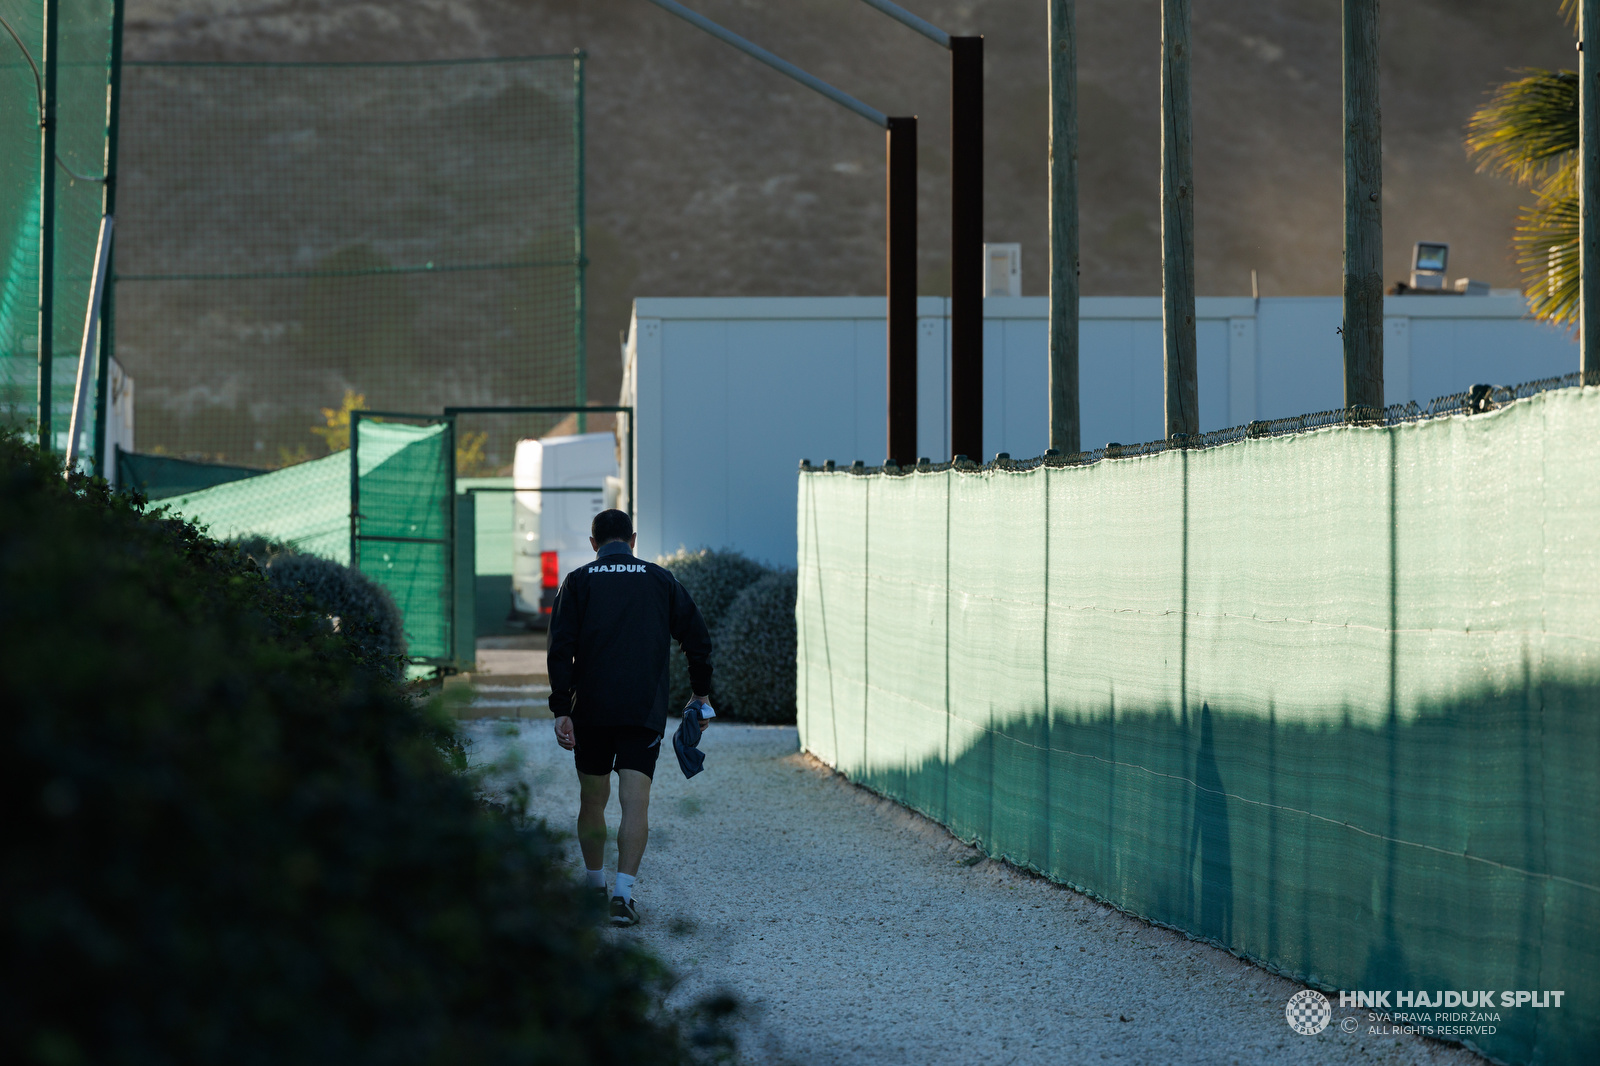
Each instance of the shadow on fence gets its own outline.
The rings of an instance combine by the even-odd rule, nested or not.
[[[1600,855],[1593,846],[1600,795],[1590,769],[1600,744],[1600,682],[1541,682],[1526,672],[1521,688],[1471,693],[1380,726],[1355,725],[1348,712],[1315,724],[1239,713],[1206,704],[1185,711],[1109,705],[1095,714],[1029,713],[986,731],[966,750],[896,766],[875,760],[855,776],[861,783],[927,814],[986,851],[1152,921],[1183,930],[1286,974],[1329,990],[1468,991],[1563,989],[1561,1008],[1498,1007],[1497,1033],[1464,1038],[1500,1061],[1592,1061],[1600,1048]]]

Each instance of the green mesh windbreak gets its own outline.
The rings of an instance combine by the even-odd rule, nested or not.
[[[453,587],[454,436],[449,421],[421,426],[359,418],[353,429],[357,472],[351,536],[354,559],[352,566],[389,589],[404,617],[408,654],[413,661],[454,662],[456,650],[452,639]]]
[[[123,76],[115,336],[117,358],[135,380],[137,448],[255,466],[276,466],[328,454],[327,415],[353,393],[370,409],[437,411],[444,405],[573,403],[582,401],[582,59],[565,57],[398,64],[127,64]],[[507,466],[514,441],[487,442]]]
[[[57,0],[58,28],[54,63],[56,74],[53,259],[50,401],[51,443],[58,449],[65,449],[103,199],[114,4],[109,0]],[[0,420],[15,424],[38,420],[41,178],[40,82],[34,74],[44,60],[44,4],[39,0],[0,0],[0,13],[27,51],[0,27]],[[92,445],[92,432],[85,430],[85,443]],[[96,409],[92,402],[86,413],[91,419]]]
[[[415,661],[453,662],[451,577],[453,436],[449,422],[421,425],[357,418],[354,431],[356,449],[159,501],[181,516],[197,522],[220,540],[261,536],[358,569],[390,590],[403,615],[409,655]],[[358,492],[352,507],[352,483]],[[352,510],[359,510],[353,529]]]
[[[302,551],[349,565],[351,536],[351,456],[347,449],[324,458],[155,501],[171,507],[179,515],[199,523],[220,540],[262,536]],[[362,471],[370,471],[391,459],[411,441],[405,435],[391,433],[364,437],[361,457]]]
[[[39,87],[34,69],[43,53],[43,0],[0,0],[0,15],[26,46],[28,54],[0,27],[0,416],[13,425],[37,418],[37,336],[39,301],[39,193],[41,148]]]
[[[804,747],[857,780],[928,814],[989,852],[1325,988],[1374,991],[1565,990],[1560,1008],[1502,1008],[1496,1033],[1462,1037],[1504,1062],[1574,1062],[1600,1059],[1600,602],[1600,488],[1592,453],[1600,434],[1600,388],[1548,391],[1491,413],[1386,427],[1349,427],[1073,466],[886,474],[803,472],[799,478],[799,724]]]

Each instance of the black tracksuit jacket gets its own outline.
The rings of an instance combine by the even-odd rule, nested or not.
[[[712,645],[706,625],[687,591],[668,570],[633,557],[624,541],[602,544],[596,561],[573,569],[563,582],[554,602],[547,656],[552,692],[548,703],[554,716],[570,715],[584,724],[641,726],[664,734],[668,705],[668,664],[672,640],[677,640],[687,658],[692,692],[703,695],[710,689]]]

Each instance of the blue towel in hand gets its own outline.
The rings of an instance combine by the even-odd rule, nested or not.
[[[673,744],[682,772],[686,778],[691,778],[703,770],[705,755],[697,746],[702,735],[701,718],[698,702],[692,702],[684,711],[682,721],[675,733]]]

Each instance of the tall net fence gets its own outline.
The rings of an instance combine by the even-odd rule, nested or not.
[[[446,405],[583,403],[582,56],[396,64],[129,64],[124,68],[115,300],[115,355],[136,381],[136,450],[259,467],[278,467],[325,455],[348,442],[331,423],[352,403],[372,409],[436,412]],[[497,470],[511,463],[515,434],[489,427],[472,460],[476,469]]]
[[[47,440],[58,450],[65,449],[104,194],[108,128],[108,97],[114,58],[115,10],[111,0],[58,0],[55,55],[54,161],[52,166],[53,222],[47,234],[40,232],[44,213],[41,112],[46,85],[44,4],[38,0],[0,0],[0,141],[0,419],[13,425],[48,422]],[[52,327],[45,366],[40,365],[39,327],[41,298],[49,299]],[[40,271],[46,257],[52,263],[50,292],[41,292]],[[48,392],[47,404],[38,402],[41,384]]]
[[[1513,1005],[1492,1028],[1463,1037],[1501,1062],[1593,1061],[1600,1048],[1600,802],[1599,491],[1590,457],[1600,430],[1600,388],[1468,397],[1480,414],[1252,437],[1071,465],[1018,464],[892,472],[803,470],[799,478],[798,706],[803,747],[857,780],[928,814],[987,851],[1328,990],[1565,990],[1560,1010]]]

